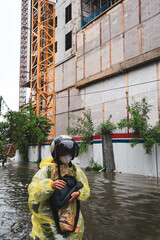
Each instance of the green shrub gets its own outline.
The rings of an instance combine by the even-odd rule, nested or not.
[[[44,143],[47,139],[52,125],[49,120],[44,117],[39,117],[35,115],[33,110],[31,106],[29,106],[24,108],[19,111],[13,111],[9,110],[4,116],[7,127],[6,127],[4,132],[3,135],[7,143],[14,144],[19,151],[23,159],[24,160],[28,160],[28,147],[29,143],[40,143],[40,144]]]
[[[112,133],[116,128],[116,124],[115,123],[110,121],[112,117],[112,115],[110,115],[108,119],[104,122],[100,124],[97,128],[96,133],[98,135],[104,134],[104,135],[108,133]]]
[[[89,166],[88,166],[84,169],[87,171],[99,171],[104,168],[99,164],[94,161],[94,160],[92,156],[89,162]]]
[[[6,149],[5,144],[4,142],[0,140],[0,160],[3,160],[1,161],[6,162],[7,158],[7,153]]]
[[[149,117],[148,115],[151,110],[151,105],[149,105],[145,97],[140,102],[136,102],[132,104],[128,107],[128,111],[130,115],[128,119],[126,118],[123,119],[116,125],[121,129],[125,127],[129,127],[132,131],[133,133],[133,137],[131,141],[131,147],[133,147],[139,143],[140,141],[140,137],[143,141],[143,146],[147,154],[151,154],[153,145],[157,143],[158,144],[160,145],[160,140],[159,142],[160,136],[160,124],[159,122],[153,127],[148,123]]]
[[[81,117],[77,117],[73,115],[70,115],[70,117],[72,120],[72,127],[68,127],[66,130],[67,134],[74,136],[80,136],[82,141],[80,144],[80,151],[79,155],[81,155],[85,152],[87,151],[88,147],[91,143],[94,132],[93,122],[92,119],[91,115],[91,111],[92,110],[88,109],[84,112],[82,112],[82,116]]]

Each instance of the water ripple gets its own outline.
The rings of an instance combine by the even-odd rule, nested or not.
[[[91,197],[84,202],[81,202],[81,206],[85,223],[85,227],[84,240],[160,240],[160,206],[159,202],[160,196],[160,191],[156,187],[156,179],[138,176],[118,174],[116,175],[112,175],[101,173],[94,173],[86,172],[91,190]],[[27,188],[33,176],[38,169],[36,165],[13,164],[11,163],[4,167],[0,167],[0,174],[1,178],[0,187],[0,223],[1,227],[0,232],[0,239],[5,240],[30,240],[29,234],[31,230],[31,215],[28,209],[28,195]]]

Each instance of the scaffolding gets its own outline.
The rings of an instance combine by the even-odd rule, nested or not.
[[[55,3],[45,0],[32,0],[32,18],[31,41],[31,80],[30,84],[31,90],[31,103],[36,115],[39,116],[45,117],[50,120],[53,125],[50,135],[52,138],[55,134],[54,124],[55,120]]]
[[[20,71],[19,88],[19,109],[26,105],[26,90],[25,86],[27,81],[27,56],[28,38],[28,0],[22,0],[21,7],[21,38],[20,55]]]

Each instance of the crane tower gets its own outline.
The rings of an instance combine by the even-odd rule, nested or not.
[[[31,19],[30,40],[28,44],[30,51],[30,77],[29,84],[25,84],[30,86],[30,102],[37,116],[42,116],[48,119],[54,124],[55,120],[55,0],[50,1],[46,0],[31,0]],[[50,137],[54,137],[54,126],[51,131]],[[21,0],[27,4],[27,0]],[[20,60],[25,59],[25,57]],[[25,31],[25,35],[27,35]]]
[[[27,59],[28,41],[28,5],[28,0],[22,0],[21,5],[21,38],[20,55],[20,70],[19,87],[19,109],[26,105],[26,90],[25,85],[27,81]]]

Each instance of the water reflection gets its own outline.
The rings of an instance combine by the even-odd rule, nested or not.
[[[1,178],[0,187],[1,191],[0,192],[0,226],[1,224],[0,233],[0,239],[4,239],[8,240],[13,239],[17,240],[22,239],[30,239],[29,234],[31,227],[30,218],[30,214],[28,210],[28,197],[27,188],[30,181],[32,177],[37,170],[36,165],[32,170],[27,166],[22,166],[15,164],[9,164],[4,167],[0,167],[0,174]]]
[[[85,234],[85,240],[107,239],[110,240],[128,240],[132,239],[141,240],[160,240],[160,207],[159,202],[160,192],[156,188],[156,180],[150,178],[148,182],[148,178],[135,176],[119,175],[112,175],[104,174],[100,179],[99,174],[94,174],[94,176],[88,175],[91,189],[91,198],[87,200],[87,204],[83,204],[82,206],[85,217],[85,227],[86,225]]]
[[[119,174],[113,175],[101,173],[94,173],[86,172],[89,182],[91,190],[91,197],[86,201],[81,203],[81,206],[85,222],[85,229],[84,240],[133,240],[160,240],[160,205],[159,203],[160,193],[156,186],[156,179],[137,176]],[[1,179],[0,184],[0,226],[0,239],[13,240],[30,239],[29,234],[31,230],[31,226],[30,215],[27,202],[28,198],[27,187],[30,182],[32,177],[38,169],[38,165],[34,164],[23,165],[20,163],[11,163],[4,167],[0,167],[0,175]]]

